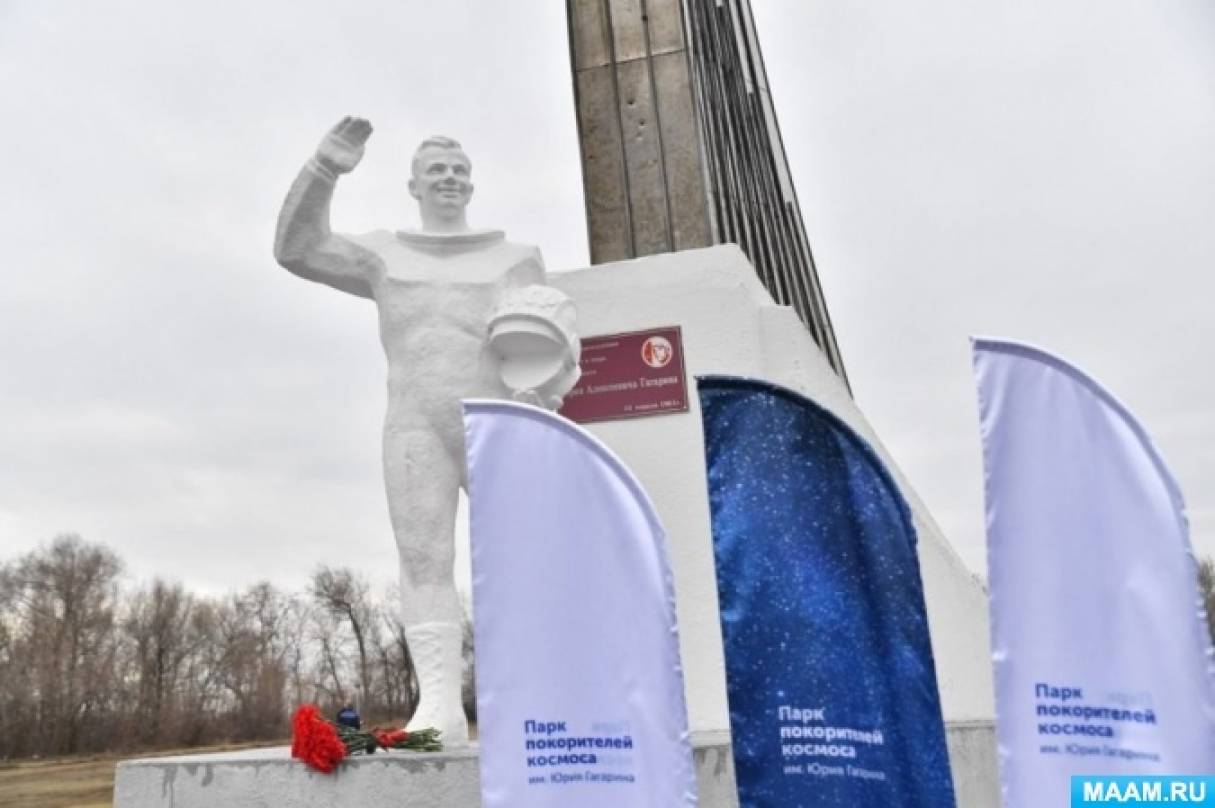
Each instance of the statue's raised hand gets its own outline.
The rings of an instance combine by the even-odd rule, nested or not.
[[[335,174],[347,173],[354,169],[363,157],[365,144],[373,130],[369,122],[364,119],[346,116],[327,133],[317,150],[316,159],[319,164]]]

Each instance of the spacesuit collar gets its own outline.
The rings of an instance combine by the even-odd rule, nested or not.
[[[439,233],[416,230],[405,230],[397,231],[397,237],[410,246],[440,248],[457,248],[465,246],[480,246],[504,240],[504,232],[500,230],[475,229],[457,233]]]

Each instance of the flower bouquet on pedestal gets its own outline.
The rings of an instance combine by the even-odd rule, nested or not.
[[[389,730],[378,729],[362,730],[335,724],[325,719],[315,705],[305,704],[298,709],[293,719],[292,757],[300,760],[313,769],[325,773],[332,772],[340,761],[350,755],[361,753],[372,754],[383,748],[427,752],[441,751],[440,730],[428,728],[411,732],[403,729]]]

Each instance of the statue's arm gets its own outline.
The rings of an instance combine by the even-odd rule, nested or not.
[[[330,230],[330,206],[337,177],[351,170],[361,158],[364,144],[371,131],[370,125],[359,119],[345,118],[327,134],[314,158],[310,159],[296,178],[282,207],[277,225],[274,252],[276,260],[288,270],[309,280],[320,282],[349,293],[368,298],[372,297],[371,281],[377,259],[373,252]]]

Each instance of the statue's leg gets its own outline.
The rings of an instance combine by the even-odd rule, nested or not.
[[[443,731],[442,741],[455,745],[467,741],[467,725],[461,699],[462,665],[462,639],[461,610],[454,582],[454,522],[463,470],[462,457],[454,456],[435,431],[424,427],[405,429],[388,424],[385,429],[384,464],[389,507],[400,560],[400,589],[402,617],[421,692],[419,705],[410,724],[411,728],[435,727]]]

